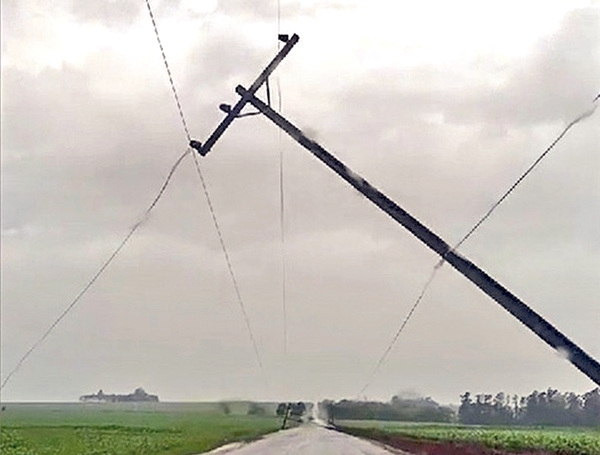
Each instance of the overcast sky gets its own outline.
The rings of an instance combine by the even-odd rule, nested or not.
[[[256,361],[207,205],[189,156],[182,164],[153,213],[98,282],[5,386],[2,400],[71,400],[95,391],[126,393],[139,386],[167,401],[243,398],[280,400],[355,397],[419,293],[438,259],[423,245],[261,116],[238,119],[201,163],[265,367],[267,386]],[[451,244],[470,228],[575,116],[590,108],[600,89],[600,1],[423,1],[281,0],[281,33],[298,33],[301,40],[278,69],[284,115]],[[144,1],[2,0],[2,380],[88,281],[147,208],[186,142]],[[596,358],[600,357],[600,113],[577,125],[460,250]],[[463,391],[525,393],[550,386],[582,393],[595,385],[452,268],[444,266],[390,355],[366,392],[367,398],[388,399],[400,390],[415,390],[443,402],[457,402]],[[217,105],[236,102],[235,85],[249,85],[277,51],[277,1],[153,1],[152,5],[192,136],[203,142],[223,116]],[[284,158],[288,342],[284,352],[283,338],[279,171],[280,149]]]

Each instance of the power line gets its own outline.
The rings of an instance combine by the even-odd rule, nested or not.
[[[136,231],[140,227],[148,220],[151,212],[155,207],[165,191],[175,171],[190,150],[188,149],[179,157],[172,167],[158,193],[139,221],[135,223],[124,238],[113,252],[88,282],[65,309],[43,334],[29,349],[21,358],[13,369],[6,377],[0,386],[0,390],[3,389],[13,375],[17,372],[28,357],[41,345],[54,329],[63,319],[77,304],[94,284],[118,255]]]
[[[188,142],[190,142],[191,138],[187,124],[179,98],[170,69],[163,46],[159,34],[158,29],[153,12],[150,5],[149,0],[145,0],[146,5],[151,19],[155,34],[161,53],[164,65],[166,69],[172,91],[178,110]]]
[[[282,296],[283,339],[284,353],[287,354],[287,328],[287,293],[286,289],[287,285],[285,235],[285,212],[284,181],[284,159],[282,141],[282,131],[278,129],[279,168],[279,182],[280,204],[280,232],[281,254],[282,271],[281,269]],[[282,113],[282,99],[280,79],[278,75],[276,77],[276,83],[278,102],[278,112]],[[277,0],[277,33],[278,37],[281,33],[281,5],[280,0]],[[281,41],[277,38],[277,49],[279,53],[281,45]]]
[[[455,251],[485,222],[498,207],[534,169],[566,134],[576,124],[592,115],[596,111],[598,96],[593,101],[593,107],[581,114],[569,123],[563,130],[546,149],[514,183],[509,188],[492,206],[484,215],[461,239],[452,249],[451,251]],[[442,266],[443,261],[443,257],[438,266]]]
[[[244,319],[248,333],[250,337],[256,358],[264,378],[266,382],[266,374],[257,345],[245,307],[234,271],[224,240],[219,224],[217,220],[212,202],[210,198],[207,186],[198,161],[195,153],[193,153],[194,163],[212,218],[223,254],[225,258],[228,269],[235,291],[236,297]]]
[[[593,101],[592,108],[584,112],[571,121],[543,152],[527,169],[491,207],[484,215],[461,239],[450,251],[454,252],[487,220],[496,209],[534,169],[566,134],[573,126],[594,114],[597,107],[597,102],[600,97],[599,94]],[[386,358],[393,348],[400,335],[413,315],[417,307],[423,299],[434,279],[438,271],[446,260],[443,257],[433,268],[429,278],[426,282],[417,298],[399,328],[379,359],[372,371],[369,379],[359,393],[359,398],[367,390]]]
[[[257,345],[239,288],[238,282],[235,275],[234,271],[215,212],[204,177],[201,170],[196,154],[193,152],[194,163],[207,203],[227,265],[228,269],[235,291],[237,299],[252,343],[256,358],[266,384],[266,376],[265,371]],[[153,26],[155,34],[161,53],[164,65],[168,75],[172,91],[179,113],[187,139],[188,143],[192,141],[183,112],[167,59],[159,34],[155,18],[150,5],[149,0],[145,0],[146,4]]]
[[[282,268],[281,272],[282,292],[282,305],[283,327],[283,339],[284,353],[287,353],[287,293],[286,289],[287,285],[286,254],[285,239],[285,208],[284,185],[284,180],[283,151],[281,143],[281,129],[278,133],[279,151],[279,164],[279,179],[280,201],[280,220],[281,260]]]
[[[369,386],[382,365],[387,356],[392,349],[414,313],[417,307],[424,297],[429,287],[433,281],[439,269],[438,267],[434,267],[429,277],[399,328],[397,330],[393,338],[380,357],[372,371],[369,380],[363,387],[357,396],[362,396]]]

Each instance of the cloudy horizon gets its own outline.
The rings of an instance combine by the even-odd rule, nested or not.
[[[264,364],[267,385],[258,367],[192,159],[185,158],[156,208],[106,272],[0,392],[3,401],[70,401],[99,389],[123,394],[140,386],[166,401],[197,401],[239,398],[273,400],[355,398],[419,293],[439,258],[260,115],[236,120],[207,157],[199,158]],[[596,1],[428,2],[405,6],[389,0],[364,3],[351,0],[281,0],[281,32],[298,33],[301,39],[270,80],[276,100],[276,76],[281,86],[283,115],[449,243],[457,242],[574,118],[589,109],[600,90],[600,3]],[[187,145],[144,1],[90,2],[2,1],[2,300],[1,367],[3,380],[23,355],[73,299],[145,211],[175,161]],[[576,125],[536,169],[460,250],[596,359],[600,359],[600,155],[600,113]],[[550,387],[582,393],[595,384],[450,267],[444,266],[365,394],[368,399],[387,399],[403,390],[415,390],[442,403],[457,402],[464,391],[521,394]],[[151,2],[192,137],[203,142],[223,116],[217,105],[236,102],[235,85],[249,85],[277,51],[277,2],[164,0]],[[279,175],[280,150],[284,168],[287,349],[283,349],[282,282]]]

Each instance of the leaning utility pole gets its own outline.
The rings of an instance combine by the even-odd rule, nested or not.
[[[455,252],[451,246],[421,223],[415,218],[328,152],[315,141],[309,138],[298,128],[254,95],[300,38],[294,34],[289,40],[287,35],[280,35],[280,39],[286,43],[276,56],[248,89],[238,86],[235,91],[240,95],[240,99],[233,108],[225,105],[220,105],[227,115],[203,145],[197,141],[191,141],[190,145],[203,156],[207,154],[218,139],[248,103],[252,105],[279,127],[378,207],[410,232],[490,297],[553,348],[567,355],[570,362],[598,385],[600,385],[600,364],[536,312],[471,261]]]

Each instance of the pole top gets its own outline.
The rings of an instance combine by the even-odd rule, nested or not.
[[[202,147],[202,143],[196,140],[191,140],[189,144],[190,147],[194,149],[198,152],[202,154],[201,151]]]

